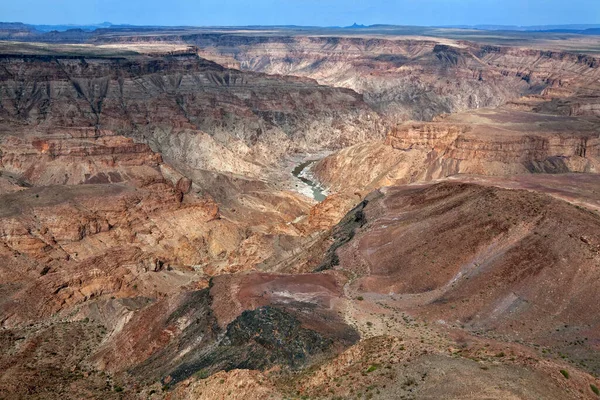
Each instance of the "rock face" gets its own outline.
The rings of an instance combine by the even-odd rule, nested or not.
[[[239,227],[219,221],[219,208],[209,199],[183,203],[181,193],[165,182],[157,182],[137,189],[122,184],[88,185],[69,187],[48,187],[2,195],[3,205],[1,215],[0,251],[7,262],[3,263],[0,274],[6,282],[14,285],[4,298],[1,308],[3,326],[14,326],[29,321],[37,321],[97,297],[112,296],[126,297],[134,293],[150,296],[175,289],[178,285],[190,283],[194,277],[190,274],[163,271],[172,266],[179,269],[202,263],[206,260],[225,255],[227,250],[216,250],[227,243],[216,238],[214,232],[223,229],[229,230],[233,246],[239,236]],[[198,227],[191,233],[189,224]]]
[[[442,123],[424,124],[408,124],[391,131],[385,143],[400,150],[420,149],[440,155],[439,165],[433,170],[428,172],[429,177],[440,177],[458,173],[487,174],[511,174],[528,172],[597,172],[600,153],[600,139],[598,135],[598,126],[594,121],[590,121],[515,112],[491,111],[480,111],[464,116],[455,116],[444,119]],[[482,121],[470,123],[469,118]],[[464,120],[467,124],[452,124]]]
[[[394,184],[433,180],[459,174],[471,174],[501,176],[529,173],[557,173],[576,172],[597,173],[600,169],[600,127],[595,119],[578,118],[502,109],[473,111],[466,113],[439,117],[435,122],[408,122],[391,129],[384,143],[376,142],[354,146],[335,153],[321,161],[314,168],[314,172],[325,185],[335,191],[343,191],[351,182],[354,189],[375,188]]]
[[[202,53],[217,60],[225,56],[240,64],[242,69],[278,74],[312,77],[321,83],[333,86],[350,88],[364,95],[367,102],[396,122],[406,120],[430,120],[436,115],[473,109],[498,106],[528,94],[538,94],[545,88],[569,89],[569,96],[589,93],[590,84],[597,89],[599,63],[596,57],[556,51],[546,51],[485,45],[462,41],[426,39],[400,39],[348,37],[330,37],[251,36],[220,34],[197,34],[179,38],[199,47]],[[568,108],[570,113],[593,115],[597,107],[597,92],[594,100],[574,101]],[[127,41],[122,37],[116,40]]]
[[[228,326],[223,338],[216,349],[190,364],[184,363],[173,372],[173,383],[186,378],[193,373],[203,373],[207,376],[213,373],[223,370],[242,369],[261,370],[279,364],[298,369],[307,365],[309,358],[327,353],[334,344],[333,339],[324,336],[314,330],[303,328],[299,320],[287,312],[277,308],[266,306],[253,310],[245,311]]]
[[[27,124],[29,131],[61,127],[90,127],[99,132],[106,130],[147,143],[174,165],[189,169],[222,171],[257,176],[260,164],[272,163],[289,152],[319,148],[338,148],[381,135],[377,116],[362,100],[361,96],[350,90],[323,87],[308,79],[289,77],[275,77],[227,69],[191,54],[174,56],[115,58],[32,56],[1,56],[0,92],[1,96],[0,114],[6,126]],[[40,148],[47,145],[39,141]]]
[[[70,128],[51,130],[38,134],[26,133],[19,134],[13,133],[3,135],[0,141],[0,162],[3,169],[18,176],[24,181],[35,186],[116,183],[131,181],[157,180],[162,178],[160,170],[162,159],[160,155],[152,152],[148,146],[118,135],[111,131],[88,128]]]

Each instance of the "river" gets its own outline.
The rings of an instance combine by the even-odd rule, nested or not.
[[[307,185],[308,185],[312,192],[312,197],[317,201],[322,202],[327,197],[324,190],[318,182],[311,180],[312,177],[310,173],[308,173],[311,165],[319,160],[308,160],[298,165],[293,169],[292,174],[297,178]]]

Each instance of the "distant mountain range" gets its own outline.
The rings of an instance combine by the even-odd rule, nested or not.
[[[487,30],[519,31],[553,31],[557,30],[576,31],[583,31],[591,29],[600,29],[600,24],[564,24],[562,25],[542,25],[526,26],[504,25],[455,25],[443,26],[441,27],[448,28],[472,29]]]
[[[249,26],[244,28],[266,28],[321,29],[367,30],[382,29],[407,28],[432,28],[455,29],[465,29],[487,31],[522,32],[549,32],[588,35],[600,35],[600,24],[575,24],[553,25],[520,26],[510,25],[452,25],[427,27],[386,25],[387,24],[366,25],[355,23],[353,25],[344,27],[308,27],[291,25],[289,26]],[[125,24],[120,24],[116,25],[109,22],[105,22],[97,24],[81,25],[72,24],[54,25],[48,24],[40,25],[17,22],[0,22],[0,31],[9,32],[13,34],[20,33],[44,34],[54,32],[70,32],[74,33],[81,32],[93,32],[99,29],[109,29],[113,30],[138,28],[156,28],[169,29],[182,28],[184,27],[164,26],[140,26]]]
[[[105,22],[97,24],[81,25],[73,24],[55,25],[45,24],[43,25],[27,24],[19,22],[0,22],[0,29],[5,30],[34,31],[45,33],[54,31],[63,32],[71,30],[92,31],[103,28],[122,27],[132,26],[130,25],[114,25],[109,22]]]
[[[108,28],[114,25],[109,22],[104,22],[100,24],[84,25],[76,25],[72,24],[62,25],[28,25],[33,27],[37,30],[42,32],[59,31],[65,31],[73,29],[80,29],[86,31],[91,31],[95,30],[99,28]]]
[[[441,28],[468,29],[498,31],[538,32],[548,32],[565,33],[589,35],[600,35],[600,24],[568,24],[566,25],[548,25],[526,26],[500,25],[459,25],[441,26]]]

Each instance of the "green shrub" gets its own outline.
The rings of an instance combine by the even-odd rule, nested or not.
[[[593,384],[590,384],[590,387],[593,392],[598,396],[600,396],[600,391],[598,387]]]
[[[356,299],[356,300],[361,301],[365,300],[364,299],[364,297],[362,296],[358,296]]]
[[[376,371],[378,369],[378,365],[372,365],[365,371],[368,373],[370,373]]]
[[[569,379],[570,376],[568,371],[564,370],[560,370],[560,373],[567,379]]]
[[[123,387],[119,386],[114,386],[114,391],[117,392],[122,392],[124,390]]]

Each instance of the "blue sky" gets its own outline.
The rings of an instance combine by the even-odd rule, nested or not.
[[[86,24],[103,22],[156,25],[282,25],[286,24],[329,26],[346,26],[356,22],[360,24],[436,25],[481,24],[522,25],[567,24],[600,24],[600,0],[351,0],[104,0],[0,0],[0,21],[10,21],[37,24]]]

